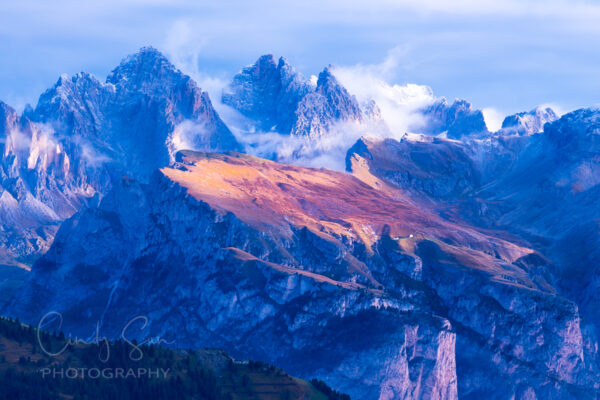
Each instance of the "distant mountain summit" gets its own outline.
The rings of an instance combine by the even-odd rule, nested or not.
[[[352,122],[357,123],[363,122],[364,116],[363,111],[359,105],[357,99],[348,92],[337,80],[331,72],[332,66],[328,66],[319,75],[315,91],[305,96],[300,103],[296,112],[296,123],[291,133],[298,136],[305,136],[315,139],[325,136],[333,128],[336,123]]]
[[[420,133],[434,135],[445,134],[448,138],[455,139],[472,136],[484,136],[489,133],[481,110],[474,110],[469,102],[465,100],[456,100],[450,105],[444,97],[421,111],[426,120],[425,126]]]
[[[276,131],[284,133],[290,133],[295,124],[295,112],[302,98],[314,90],[309,81],[294,69],[282,56],[277,63],[273,55],[263,55],[251,66],[245,68],[235,76],[230,84],[223,92],[222,99],[223,103],[231,106],[239,111],[244,115],[258,122],[261,130],[266,131]]]
[[[326,68],[320,73],[315,85],[301,75],[282,58],[276,63],[273,55],[263,55],[253,65],[245,68],[235,76],[223,93],[222,102],[236,109],[246,116],[256,121],[260,129],[316,140],[326,135],[336,124],[348,122],[361,123],[368,118],[375,118],[379,116],[377,106],[371,103],[362,108],[358,102],[338,81],[332,73],[332,65]]]
[[[529,135],[542,132],[545,124],[556,120],[560,117],[549,107],[539,107],[527,112],[523,112],[508,116],[504,119],[500,133],[506,134]]]
[[[33,121],[51,125],[57,135],[71,142],[74,137],[85,141],[98,156],[108,158],[113,167],[141,179],[147,179],[154,170],[169,163],[171,153],[179,150],[177,140],[184,141],[188,148],[211,151],[241,150],[235,138],[216,113],[206,92],[202,91],[191,78],[178,70],[156,49],[148,47],[126,58],[109,75],[105,84],[88,74],[82,73],[70,78],[64,74],[58,81],[55,86],[44,93],[34,111],[26,116]],[[197,125],[194,132],[177,132],[177,126],[187,120]]]

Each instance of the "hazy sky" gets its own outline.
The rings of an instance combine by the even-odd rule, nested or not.
[[[166,53],[179,67],[201,78],[203,85],[211,85],[210,77],[223,81],[265,52],[286,56],[290,62],[307,75],[318,73],[327,64],[370,69],[391,83],[417,83],[431,86],[437,96],[466,98],[479,108],[493,107],[504,114],[529,109],[539,104],[553,103],[564,110],[598,104],[600,94],[600,3],[580,1],[487,0],[421,1],[397,0],[246,1],[122,0],[84,1],[65,0],[49,1],[20,0],[0,2],[0,99],[20,109],[27,102],[35,102],[42,91],[53,84],[61,73],[91,72],[102,78],[126,55],[145,45],[153,45]]]

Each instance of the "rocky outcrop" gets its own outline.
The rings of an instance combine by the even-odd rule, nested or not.
[[[600,210],[596,200],[600,192],[600,165],[598,159],[600,148],[600,112],[596,109],[581,109],[565,115],[555,122],[546,124],[544,134],[532,136],[529,144],[502,179],[487,188],[482,194],[488,198],[490,203],[503,199],[500,223],[521,236],[540,243],[540,248],[554,260],[558,281],[562,291],[578,303],[587,323],[595,324],[595,331],[600,327],[600,315],[597,308],[598,300],[596,283],[600,272],[597,268],[600,244],[597,233]]]
[[[234,77],[230,85],[223,91],[222,98],[223,103],[231,106],[246,116],[258,122],[262,131],[275,131],[285,133],[291,132],[296,120],[295,111],[303,97],[313,90],[309,81],[299,74],[282,56],[277,63],[272,55],[264,55],[259,58],[255,64],[244,69]]]
[[[348,122],[359,123],[363,122],[363,113],[355,97],[350,95],[345,88],[341,86],[328,67],[322,72],[319,75],[315,91],[305,96],[299,104],[296,114],[296,121],[291,133],[294,135],[303,136],[313,139],[317,139],[326,135],[337,124]]]
[[[528,112],[523,112],[508,116],[503,120],[502,127],[499,133],[507,135],[529,135],[543,132],[545,124],[555,121],[560,117],[549,107],[539,107]]]
[[[346,168],[349,172],[353,172],[353,162],[360,159],[366,161],[368,170],[375,175],[403,189],[417,194],[422,193],[437,199],[448,199],[455,198],[472,191],[479,186],[482,179],[482,174],[476,163],[471,157],[471,148],[462,142],[433,137],[425,135],[407,135],[399,141],[392,139],[364,138],[359,139],[348,151],[346,158]]]
[[[431,135],[436,135],[445,134],[447,138],[455,139],[459,139],[470,136],[483,136],[487,135],[488,131],[483,114],[480,110],[473,110],[471,104],[465,100],[456,100],[450,105],[445,98],[442,98],[421,111],[427,122],[420,133]]]

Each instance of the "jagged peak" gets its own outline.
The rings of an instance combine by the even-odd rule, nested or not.
[[[443,97],[440,97],[433,103],[437,105],[442,105],[447,106],[449,105],[448,100],[447,101],[446,97],[442,96]]]
[[[282,80],[287,78],[300,77],[304,81],[304,77],[298,72],[296,70],[283,56],[278,59],[277,68],[280,74]]]
[[[333,74],[332,71],[334,69],[333,65],[328,65],[330,66],[325,67],[321,73],[319,73],[317,83],[317,87],[321,87],[330,84],[340,85],[339,83]]]
[[[283,70],[289,75],[290,72],[296,74],[297,73],[294,67],[289,63],[285,57],[281,56],[276,60],[275,56],[271,53],[262,55],[252,64],[244,68],[241,72],[242,74],[247,73],[251,73],[257,70],[264,70],[266,69],[270,71],[277,70],[281,72],[283,78]]]
[[[62,73],[55,84],[55,86],[65,85],[63,84],[70,82],[71,78],[67,73]]]
[[[259,57],[255,63],[251,66],[245,69],[242,73],[248,73],[256,76],[260,76],[260,79],[267,77],[271,79],[276,76],[280,75],[278,63],[276,62],[275,57],[271,54],[267,54]]]
[[[268,82],[279,81],[284,85],[294,81],[301,83],[307,83],[306,79],[281,55],[277,61],[273,54],[266,54],[260,56],[254,63],[244,68],[234,76],[233,81],[229,84],[229,89],[238,82],[250,79],[260,85]]]
[[[452,107],[457,108],[463,108],[467,110],[471,110],[472,108],[472,104],[468,101],[464,99],[462,99],[456,98],[453,103],[452,106]]]
[[[335,68],[331,65],[329,65],[320,73],[317,82],[316,92],[325,96],[329,102],[340,103],[340,101],[345,104],[346,110],[356,115],[355,116],[360,118],[360,107],[355,97],[349,93],[345,87],[337,80],[332,71]]]
[[[14,108],[13,108],[9,105],[1,100],[0,101],[0,116],[3,116],[9,114],[15,114],[16,116],[16,112]]]
[[[433,107],[440,106],[457,109],[459,108],[468,110],[472,110],[472,104],[468,100],[461,98],[454,98],[451,104],[446,97],[443,96],[436,99],[431,106]]]
[[[254,65],[262,65],[267,64],[275,66],[278,64],[275,62],[275,58],[273,54],[264,54],[259,57]]]
[[[269,74],[274,71],[278,68],[278,64],[275,60],[274,55],[270,54],[264,54],[259,57],[254,63],[247,66],[242,69],[236,76],[245,75],[260,75]]]
[[[596,107],[589,107],[575,110],[564,115],[555,121],[545,124],[544,129],[544,137],[559,146],[564,146],[572,144],[585,148],[586,151],[597,151],[598,141],[591,143],[585,139],[592,135],[596,135],[600,136],[600,108]]]
[[[555,111],[552,107],[548,106],[539,106],[535,108],[530,112],[539,113],[546,113],[550,114],[557,115]]]
[[[141,80],[148,80],[161,79],[165,75],[176,75],[182,78],[186,76],[179,70],[158,50],[153,47],[143,47],[136,53],[125,57],[117,67],[111,71],[107,78],[107,83],[111,83],[116,85],[126,83],[132,80],[138,81]]]
[[[121,66],[133,63],[148,62],[170,63],[166,56],[165,56],[157,49],[151,46],[146,46],[141,48],[138,52],[131,54],[127,56],[121,61],[120,66]]]
[[[88,83],[94,83],[92,84],[103,85],[94,75],[86,72],[79,72],[71,76],[65,73],[61,74],[52,89],[57,89],[61,87],[70,87],[77,86]]]
[[[542,132],[546,123],[555,121],[559,118],[552,108],[543,106],[539,106],[529,111],[521,112],[508,116],[502,121],[501,133],[506,134],[524,134],[528,135]]]
[[[556,113],[551,107],[545,106],[538,106],[529,111],[520,112],[513,115],[519,117],[523,117],[527,115],[538,116],[547,116],[551,118],[558,119],[558,115]]]
[[[289,63],[285,57],[281,56],[278,61],[278,69],[280,69],[288,67],[293,69],[293,68]]]
[[[330,94],[333,92],[337,93],[345,97],[354,99],[354,102],[357,102],[353,95],[352,97],[349,93],[341,84],[334,75],[332,71],[335,68],[331,65],[329,65],[318,75],[316,91],[317,92],[325,95]]]
[[[76,108],[80,108],[81,104],[94,92],[100,92],[107,84],[102,83],[92,74],[85,72],[79,72],[72,76],[64,73],[60,75],[55,84],[40,95],[35,110],[25,110],[23,114],[32,120],[37,121],[51,119],[55,117],[56,107],[62,108],[63,107],[71,109]]]

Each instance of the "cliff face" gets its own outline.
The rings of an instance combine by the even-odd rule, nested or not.
[[[598,139],[598,109],[582,109],[566,115],[559,120],[546,124],[542,134],[503,136],[461,142],[413,136],[405,137],[402,141],[369,139],[362,139],[348,152],[347,168],[355,173],[371,173],[386,183],[401,189],[415,200],[427,202],[451,219],[461,220],[488,229],[492,229],[504,237],[511,237],[540,251],[544,258],[535,262],[539,265],[546,264],[544,275],[559,294],[577,304],[580,332],[586,370],[597,372],[598,355],[596,347],[599,324],[597,287],[598,277],[598,220],[600,212],[595,200],[598,195],[597,163]]]
[[[50,251],[36,264],[25,287],[12,302],[11,313],[32,322],[51,310],[63,313],[65,329],[84,338],[93,333],[99,320],[101,333],[116,338],[129,319],[143,314],[152,321],[139,338],[160,336],[178,346],[220,346],[237,356],[268,360],[299,375],[324,377],[335,387],[359,398],[493,398],[528,397],[593,398],[596,379],[589,363],[577,307],[557,294],[547,279],[546,263],[533,250],[495,237],[471,227],[448,222],[365,171],[356,175],[300,168],[236,154],[214,155],[185,152],[178,155],[176,164],[155,174],[148,185],[124,178],[97,207],[82,210],[63,224]]]

